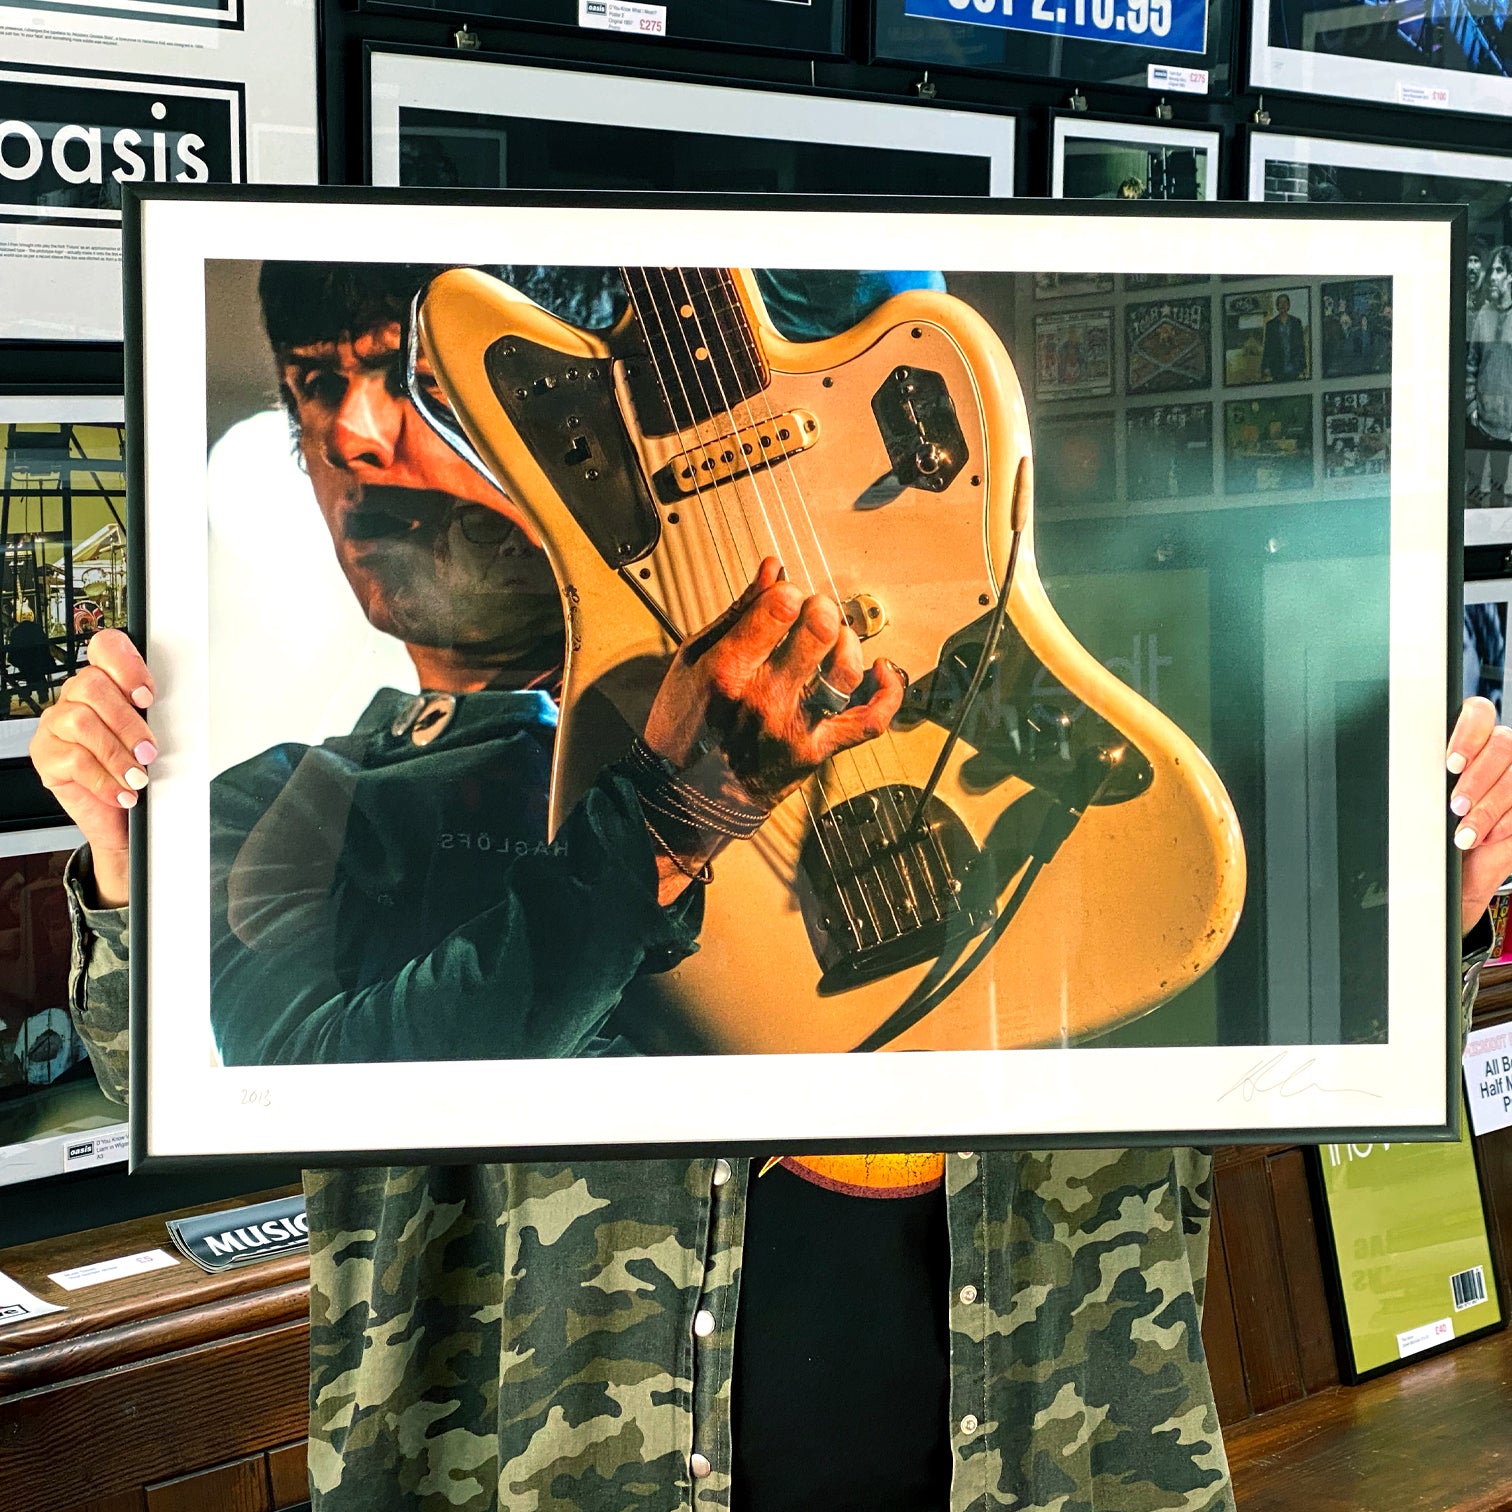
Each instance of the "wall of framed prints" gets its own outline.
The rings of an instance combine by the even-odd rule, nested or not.
[[[0,425],[21,491],[1,523],[0,638],[6,645],[0,714],[0,835],[42,833],[61,819],[24,764],[25,728],[129,593],[113,556],[125,522],[101,428],[121,378],[112,222],[122,183],[138,179],[529,184],[1208,199],[1471,200],[1476,220],[1468,327],[1485,391],[1466,436],[1466,536],[1489,583],[1466,616],[1467,680],[1503,675],[1512,539],[1512,376],[1501,248],[1512,243],[1512,128],[1507,119],[1512,36],[1488,14],[1457,28],[1382,20],[1380,7],[1298,0],[856,0],[125,0],[0,0],[8,120],[0,142],[0,276],[21,293],[0,312]],[[1169,568],[1174,519],[1194,500],[1223,501],[1264,550],[1299,470],[1346,500],[1369,495],[1389,462],[1389,303],[1367,278],[1345,287],[1276,279],[1227,288],[1046,286],[1015,317],[1046,366],[1034,394],[1042,440],[1065,464],[1041,501],[1067,543],[1108,518],[1138,516],[1106,570]],[[1236,973],[1265,969],[1241,941],[1228,962]],[[1219,736],[1229,717],[1222,693],[1212,707]]]

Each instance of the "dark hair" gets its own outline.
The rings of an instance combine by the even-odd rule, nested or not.
[[[414,295],[451,264],[358,263],[267,260],[261,267],[259,289],[265,328],[274,351],[350,337],[396,321],[405,326]],[[583,328],[599,328],[613,324],[625,306],[625,292],[617,268],[504,266],[487,269],[550,311]]]

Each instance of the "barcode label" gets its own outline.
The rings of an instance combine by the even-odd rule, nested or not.
[[[1449,1277],[1455,1312],[1487,1301],[1487,1294],[1483,1267],[1476,1266],[1461,1272],[1453,1274]]]

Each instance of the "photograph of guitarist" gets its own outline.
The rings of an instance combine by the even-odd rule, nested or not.
[[[986,1505],[1234,1510],[1200,1328],[1212,1193],[1210,1156],[1194,1149],[962,1151],[920,1161],[906,1189],[843,1180],[735,1157],[306,1171],[311,1263],[310,1487],[316,1512],[488,1512],[530,1506],[633,1512],[736,1506],[743,1512],[963,1512]],[[391,935],[437,926],[456,951],[415,957],[396,977],[428,1022],[404,1031],[406,1052],[444,1054],[451,1033],[608,1037],[613,1017],[598,1005],[561,1031],[544,1018],[574,981],[607,1002],[615,980],[692,939],[700,869],[715,843],[656,845],[641,778],[611,774],[558,854],[503,859],[480,917],[518,931],[513,961],[472,920],[425,917],[462,893],[399,894],[410,843],[429,875],[466,818],[435,813],[452,772],[489,804],[515,793],[520,836],[552,733],[546,705],[555,605],[518,525],[429,447],[396,383],[391,346],[412,288],[361,269],[303,292],[304,331],[271,320],[307,465],[363,608],[422,650],[429,698],[386,697],[351,735],[248,762],[217,806],[217,856],[241,951],[273,938],[303,961],[262,984],[285,1000],[230,1046],[254,1046],[288,1017],[307,966],[330,989],[330,951],[359,907],[373,912],[358,969],[379,981]],[[103,1085],[124,1097],[127,1045],[127,815],[157,753],[145,715],[157,695],[152,675],[125,635],[103,630],[31,747],[39,772],[90,842],[70,863],[76,970],[69,1000]],[[839,685],[864,677],[822,603],[799,601],[769,563],[736,607],[671,674],[653,742],[694,726],[759,733],[754,768],[729,738],[752,804],[812,761],[822,739],[860,738],[898,695],[881,668],[864,717],[826,732],[800,708],[801,686],[818,665]],[[1485,905],[1512,865],[1512,736],[1485,700],[1470,699],[1448,748],[1468,947],[1488,944]],[[512,552],[511,643],[470,636],[487,617],[453,607],[445,644],[422,638],[437,579],[486,594],[468,565],[489,539]],[[325,810],[363,843],[326,910],[308,896],[332,865],[329,838],[258,831],[297,776],[302,813]],[[345,1005],[355,1022],[348,1032],[313,994],[301,1002],[318,1026],[295,1042],[333,1054],[381,1030],[402,995],[357,984]],[[516,882],[563,890],[543,921]],[[244,883],[229,852],[239,827],[259,869]],[[285,907],[327,938],[302,943],[278,921]],[[689,1083],[689,1097],[719,1096],[718,1063]],[[469,768],[485,743],[512,777]],[[370,542],[416,536],[414,558]],[[581,903],[563,936],[562,894]]]

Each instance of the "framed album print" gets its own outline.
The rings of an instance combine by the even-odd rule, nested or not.
[[[1170,295],[1152,300],[1128,302],[1125,307],[1126,390],[1129,395],[1152,394],[1176,390],[1209,388],[1212,381],[1212,301],[1207,296],[1182,297]]]
[[[1227,0],[1037,0],[1027,5],[1009,0],[875,0],[872,15],[872,59],[878,61],[1023,78],[1221,96],[1229,92],[1233,5]]]
[[[1509,606],[1512,602],[1512,578],[1466,580],[1464,587],[1463,625],[1463,697],[1484,696],[1496,707],[1499,723],[1512,724],[1512,705],[1507,702]]]
[[[1463,275],[1458,212],[1403,210],[1371,222],[1366,266],[1358,216],[1246,206],[1136,208],[985,200],[240,190],[132,197],[134,512],[159,757],[136,815],[131,953],[138,1154],[151,1160],[255,1150],[310,1160],[403,1151],[828,1147],[1275,1137],[1277,1131],[1447,1130],[1458,1063],[1456,898],[1442,815],[1442,740],[1459,697],[1457,544],[1444,508],[1461,388],[1449,362]],[[1417,421],[1384,470],[1330,483],[1315,456],[1322,388],[1121,393],[1130,276],[1182,276],[1216,306],[1232,290],[1390,279],[1396,317],[1389,388]],[[1085,447],[1060,416],[1092,417],[1112,446]],[[736,672],[731,647],[767,647],[763,678]],[[1102,289],[1042,298],[1047,271]],[[718,1098],[679,1096],[697,1074],[718,1074]]]
[[[1467,418],[1463,435],[1464,537],[1467,546],[1512,543],[1512,495],[1507,477],[1512,456],[1512,222],[1512,158],[1255,131],[1249,140],[1250,199],[1294,203],[1466,204],[1469,215],[1465,310]],[[1327,285],[1319,292],[1324,318],[1322,357],[1325,376],[1363,376],[1389,365],[1395,307],[1369,279]]]
[[[451,24],[463,19],[476,25],[523,26],[602,33],[623,37],[733,47],[745,52],[795,53],[811,58],[845,56],[849,0],[721,0],[715,5],[706,0],[356,0],[357,10],[437,17]]]
[[[1136,122],[1089,119],[1084,114],[1055,114],[1052,119],[1051,195],[1056,198],[1098,198],[1128,200],[1178,200],[1213,201],[1219,198],[1219,150],[1222,138],[1219,131]]]
[[[399,53],[373,49],[368,52],[370,176],[374,184],[420,188],[557,189],[924,194],[1010,196],[1014,189],[1016,120],[1008,115],[539,67],[442,54]]]
[[[1255,0],[1251,13],[1249,88],[1506,117],[1512,110],[1512,33],[1497,6],[1406,13],[1359,0]]]
[[[0,1186],[123,1162],[128,1157],[125,1109],[102,1094],[68,1010],[68,980],[71,946],[70,922],[63,878],[65,863],[83,838],[75,827],[64,826],[0,835]]]
[[[0,162],[0,281],[0,339],[60,342],[121,340],[120,208],[123,186],[135,183],[314,183],[318,176],[315,0],[104,0],[100,3],[25,4],[0,0],[3,59],[0,63]]]
[[[1249,290],[1224,296],[1224,380],[1226,386],[1245,386],[1263,383],[1292,383],[1312,377],[1312,326],[1309,289],[1301,288]]]
[[[126,503],[123,401],[120,396],[0,395],[0,649],[0,758],[23,757],[42,710],[52,703],[62,682],[84,663],[89,638],[101,628],[126,626]]]
[[[1460,1138],[1452,1143],[1328,1143],[1316,1150],[1316,1169],[1324,1213],[1327,1250],[1332,1261],[1330,1281],[1348,1379],[1357,1382],[1505,1325],[1469,1119],[1462,1118]]]

